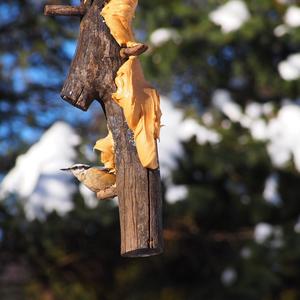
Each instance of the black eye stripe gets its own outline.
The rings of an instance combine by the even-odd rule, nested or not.
[[[83,165],[81,166],[75,166],[72,168],[73,170],[84,169],[86,170],[90,168],[90,166],[87,166]]]

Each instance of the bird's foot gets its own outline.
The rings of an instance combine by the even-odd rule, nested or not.
[[[97,199],[102,200],[112,199],[113,198],[117,196],[116,188],[116,184],[114,184],[114,185],[110,187],[105,189],[98,192],[97,193],[96,195]]]

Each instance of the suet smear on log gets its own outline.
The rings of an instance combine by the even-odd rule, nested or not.
[[[160,129],[160,120],[161,116],[159,95],[155,89],[145,80],[139,60],[137,56],[129,56],[128,60],[124,63],[118,71],[115,81],[118,90],[112,96],[113,100],[117,102],[123,109],[128,126],[133,132],[136,146],[139,158],[143,167],[153,169],[158,169],[158,162],[156,141],[159,137]],[[136,42],[133,34],[131,26],[138,0],[110,0],[105,6],[102,11],[102,15],[113,36],[121,47],[143,49],[142,44]],[[114,149],[107,141],[111,140],[106,138],[106,141],[101,140],[96,143],[95,149],[108,153],[109,149]],[[104,144],[108,147],[106,149],[102,148]],[[123,51],[123,53],[130,53],[130,51]],[[114,164],[106,161],[105,164]],[[113,152],[110,157],[113,159]]]
[[[96,150],[100,151],[101,155],[100,154],[100,159],[106,168],[110,170],[110,172],[116,173],[115,172],[115,168],[114,149],[114,143],[111,131],[109,131],[108,135],[104,138],[97,141],[94,147]]]

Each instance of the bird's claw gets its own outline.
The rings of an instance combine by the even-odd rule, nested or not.
[[[117,195],[116,188],[116,184],[114,184],[114,185],[103,190],[100,190],[96,195],[97,199],[102,200],[110,199],[116,197]]]

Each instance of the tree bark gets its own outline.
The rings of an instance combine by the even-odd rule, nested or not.
[[[162,210],[161,199],[160,176],[159,170],[144,169],[139,160],[133,138],[133,133],[127,126],[122,109],[113,101],[105,102],[107,114],[108,125],[112,132],[115,143],[115,149],[117,172],[117,192],[119,200],[119,207],[121,234],[121,255],[129,257],[139,257],[155,255],[161,253],[163,249],[162,232]]]
[[[100,102],[106,113],[108,126],[112,133],[115,145],[116,172],[117,182],[117,193],[119,201],[120,226],[121,230],[121,255],[128,257],[142,257],[160,254],[163,250],[162,227],[162,215],[161,192],[160,174],[159,170],[152,170],[144,168],[141,164],[138,157],[132,131],[128,127],[121,107],[112,100],[112,93],[116,91],[115,79],[117,71],[126,60],[126,53],[131,53],[125,51],[121,57],[121,49],[112,36],[100,13],[104,5],[104,0],[94,0],[90,7],[86,8],[86,12],[81,21],[79,40],[75,56],[72,62],[68,76],[61,93],[62,98],[78,108],[86,111],[94,99]]]

